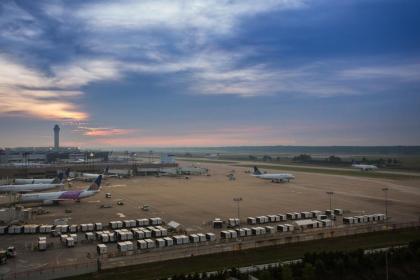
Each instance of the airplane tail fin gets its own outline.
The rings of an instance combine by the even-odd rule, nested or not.
[[[262,174],[256,165],[255,167],[254,165],[254,173],[252,174],[257,175],[261,175]]]
[[[63,172],[60,172],[57,176],[53,181],[53,183],[62,183],[64,176]]]
[[[65,172],[65,177],[67,180],[70,176],[70,168],[67,168]]]
[[[102,179],[102,175],[99,175],[96,179],[89,187],[87,190],[90,191],[98,191],[100,188]]]

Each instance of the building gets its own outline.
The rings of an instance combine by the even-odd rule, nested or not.
[[[54,133],[54,148],[55,150],[59,150],[59,139],[60,127],[56,124],[53,129]]]
[[[160,161],[161,164],[175,164],[176,162],[175,155],[169,154],[161,154]]]

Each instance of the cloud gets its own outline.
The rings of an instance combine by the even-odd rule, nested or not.
[[[92,59],[80,59],[69,64],[54,66],[53,65],[52,70],[55,76],[52,80],[55,86],[63,88],[78,88],[86,85],[92,82],[108,80],[115,80],[120,78],[120,69],[123,67],[118,62],[110,60]]]
[[[116,136],[127,135],[135,131],[136,130],[131,129],[127,129],[109,128],[97,128],[91,127],[79,126],[78,129],[79,131],[83,131],[83,134],[87,136],[98,137],[103,137]]]
[[[91,28],[106,29],[122,29],[147,30],[151,28],[160,29],[178,30],[193,29],[197,32],[203,31],[213,33],[225,33],[230,32],[237,20],[241,17],[246,16],[250,16],[279,9],[292,9],[302,7],[305,1],[299,0],[268,0],[264,1],[238,0],[207,1],[203,0],[160,0],[162,1],[150,0],[139,1],[131,0],[124,0],[117,3],[112,1],[95,3],[90,3],[82,5],[80,9],[75,12],[76,17],[86,22]]]
[[[0,99],[3,103],[0,107],[0,114],[19,115],[29,115],[44,119],[64,120],[69,119],[82,120],[87,118],[88,114],[79,110],[76,105],[68,100],[68,98],[76,97],[82,94],[80,91],[68,90],[61,88],[56,88],[54,82],[51,78],[6,57],[0,54]]]
[[[153,1],[124,0],[117,3],[110,1],[104,1],[75,4],[70,14],[60,4],[45,4],[46,13],[50,16],[59,19],[66,18],[68,22],[82,26],[87,35],[82,38],[83,46],[102,58],[91,58],[86,61],[82,58],[77,58],[72,64],[51,67],[56,75],[56,85],[67,87],[78,87],[97,81],[121,79],[127,73],[162,75],[180,73],[184,75],[177,80],[188,86],[184,92],[194,95],[234,95],[242,97],[253,97],[269,95],[288,95],[322,97],[364,94],[384,90],[362,81],[369,77],[382,77],[386,75],[391,79],[385,82],[389,88],[396,78],[404,81],[413,80],[418,72],[417,66],[410,70],[403,65],[389,69],[374,64],[359,68],[351,68],[355,61],[327,60],[319,62],[309,61],[297,66],[284,65],[280,62],[266,61],[263,52],[256,47],[242,47],[236,46],[234,50],[228,50],[217,47],[218,38],[213,36],[234,37],[243,20],[269,12],[293,9],[302,9],[307,7],[306,1],[279,0],[259,1],[244,0],[240,1],[175,1],[171,0]],[[354,83],[354,79],[359,79],[360,83]]]
[[[287,144],[293,143],[293,140],[273,134],[272,128],[265,126],[258,127],[248,126],[246,127],[217,128],[210,130],[191,130],[187,133],[178,134],[149,131],[144,131],[140,134],[138,134],[126,137],[103,138],[95,140],[95,145],[100,145],[110,147],[183,147],[204,146],[237,145],[254,145],[258,144],[262,145]]]
[[[355,67],[351,69],[347,69],[339,73],[342,77],[346,78],[355,79],[396,79],[404,81],[420,81],[420,63],[408,63],[404,64],[383,65],[379,66],[375,65],[373,66]]]

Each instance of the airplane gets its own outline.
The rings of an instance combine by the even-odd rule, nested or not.
[[[13,180],[13,183],[16,185],[35,184],[48,184],[59,183],[62,181],[63,177],[63,173],[61,173],[60,172],[56,178],[37,179],[23,179],[17,178]],[[61,178],[60,179],[60,174],[61,174]]]
[[[259,170],[257,166],[254,166],[254,171],[252,175],[253,176],[262,179],[270,180],[275,183],[288,182],[290,182],[291,179],[295,179],[295,178],[292,174],[286,173],[276,173],[278,174],[272,173],[263,173]]]
[[[50,189],[55,188],[59,186],[65,186],[62,182],[63,177],[63,173],[58,174],[58,182],[48,183],[35,183],[16,185],[0,185],[0,192],[3,193],[23,193],[37,191],[41,191]]]
[[[90,173],[78,172],[70,172],[70,169],[67,169],[66,172],[66,177],[68,182],[75,180],[85,181],[86,182],[93,181],[101,174],[103,179],[114,177],[118,177],[118,175],[109,175],[108,173],[109,167],[106,167],[104,170],[103,174]]]
[[[41,202],[45,205],[57,204],[61,201],[80,201],[80,199],[86,198],[94,195],[100,191],[100,187],[102,179],[102,175],[99,175],[93,183],[86,189],[70,191],[47,192],[43,193],[22,194],[19,199],[19,203],[32,203]]]
[[[361,170],[362,171],[367,171],[374,170],[378,169],[378,167],[374,165],[360,164],[352,164],[353,169],[354,168],[357,168]]]

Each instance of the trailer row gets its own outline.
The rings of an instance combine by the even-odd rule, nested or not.
[[[105,227],[102,223],[96,222],[98,223],[88,223],[77,225],[78,224],[66,225],[38,225],[32,224],[22,225],[0,226],[0,235],[8,233],[9,234],[22,234],[51,233],[57,235],[65,233],[87,232],[98,231],[102,231]],[[162,219],[158,217],[153,218],[145,219],[128,220],[118,221],[111,221],[108,226],[112,229],[116,229],[131,228],[139,226],[155,226],[162,225]]]
[[[205,233],[207,234],[200,233],[195,234],[185,235],[178,235],[171,237],[167,237],[169,236],[153,239],[148,238],[140,240],[132,241],[121,241],[117,243],[117,248],[120,253],[128,252],[136,250],[142,250],[158,248],[170,247],[178,245],[199,243],[215,241],[216,237],[214,233]],[[106,244],[98,244],[97,247],[98,254],[105,254],[108,252],[108,248]]]
[[[307,219],[303,220],[296,221],[291,224],[279,224],[275,226],[263,226],[248,228],[247,227],[243,228],[238,228],[234,230],[229,230],[221,231],[220,234],[221,239],[232,239],[242,237],[252,236],[256,236],[268,234],[273,234],[277,232],[283,233],[284,232],[292,232],[296,229],[313,228],[319,228],[332,226],[332,220],[328,219],[320,220]]]
[[[258,224],[273,223],[290,220],[311,219],[323,220],[329,217],[333,219],[335,215],[343,215],[343,209],[335,209],[333,210],[329,210],[321,211],[317,210],[298,212],[290,212],[285,214],[265,215],[267,216],[247,217],[247,224],[252,225]]]
[[[234,239],[239,237],[256,236],[268,234],[273,234],[277,232],[277,228],[272,226],[266,226],[264,227],[240,228],[233,230],[220,231],[220,235],[221,239]],[[286,223],[284,231],[293,231],[293,225],[287,224]],[[283,231],[283,228],[280,230]]]
[[[88,232],[85,233],[85,239],[88,241],[99,241],[103,243],[107,243],[121,241],[126,241],[136,239],[142,239],[156,237],[166,237],[168,234],[168,230],[161,226],[152,227],[154,226],[150,226],[146,228],[140,227],[142,228],[122,229],[113,231],[105,230],[104,231]],[[60,237],[64,235],[62,234]]]
[[[112,229],[131,228],[136,227],[149,226],[153,226],[162,225],[163,221],[160,217],[156,217],[154,218],[145,219],[147,218],[140,219],[136,219],[119,221],[111,221],[108,226]]]
[[[343,223],[346,224],[357,224],[373,222],[381,221],[385,221],[386,219],[386,215],[384,214],[370,214],[372,215],[367,215],[348,217],[343,217]]]

